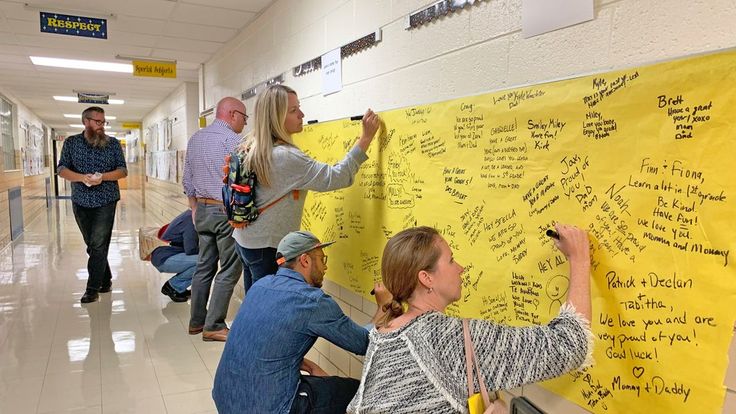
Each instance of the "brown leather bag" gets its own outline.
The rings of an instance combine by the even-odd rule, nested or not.
[[[139,228],[139,256],[142,261],[150,261],[152,252],[157,248],[163,246],[168,246],[170,242],[160,239],[169,225],[167,224],[161,227],[143,227]]]

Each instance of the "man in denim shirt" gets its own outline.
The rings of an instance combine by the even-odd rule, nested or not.
[[[288,233],[278,244],[277,262],[280,267],[276,274],[259,279],[249,291],[232,325],[217,371],[212,394],[219,413],[305,413],[310,412],[331,413],[343,413],[357,390],[360,381],[354,379],[329,376],[315,364],[304,358],[319,336],[342,348],[359,355],[364,355],[368,345],[368,331],[347,317],[336,302],[320,288],[327,268],[327,260],[323,248],[335,242],[321,243],[312,233],[302,231]],[[384,304],[387,291],[381,285],[377,285],[377,301]],[[372,322],[378,320],[383,313],[380,305]],[[300,370],[306,371],[311,375],[300,375]]]

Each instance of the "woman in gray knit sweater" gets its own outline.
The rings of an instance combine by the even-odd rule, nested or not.
[[[253,283],[264,276],[276,273],[276,248],[280,240],[288,233],[300,229],[303,208],[308,190],[322,192],[334,190],[350,186],[361,164],[368,159],[366,153],[379,127],[379,116],[369,109],[362,119],[362,134],[343,160],[332,166],[316,161],[305,154],[294,145],[291,135],[301,131],[304,114],[300,109],[298,97],[294,90],[284,85],[274,85],[265,89],[258,97],[254,111],[254,130],[240,149],[249,151],[244,162],[251,171],[255,171],[258,181],[255,204],[260,208],[269,207],[255,221],[244,228],[234,230],[233,236],[236,241],[236,249],[244,266],[244,285],[246,292]]]
[[[462,320],[444,315],[445,307],[461,298],[463,267],[455,261],[447,242],[431,227],[418,227],[402,231],[391,238],[384,249],[381,268],[384,285],[393,296],[392,303],[383,306],[387,316],[369,333],[370,343],[365,357],[360,387],[348,408],[348,413],[467,413],[468,396]],[[560,238],[554,244],[567,257],[570,267],[570,285],[567,303],[562,306],[558,315],[546,326],[510,327],[483,320],[470,320],[470,331],[481,372],[489,391],[515,388],[521,385],[555,377],[590,363],[592,359],[592,335],[589,329],[591,315],[590,292],[590,257],[588,235],[582,230],[568,225],[556,225]]]

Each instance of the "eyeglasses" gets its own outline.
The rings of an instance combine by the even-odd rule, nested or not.
[[[325,266],[327,263],[328,257],[325,255],[321,255],[323,256],[316,256],[318,257],[312,256],[311,256],[313,260],[316,260],[321,259],[322,262]]]
[[[242,115],[243,116],[245,121],[247,121],[249,118],[250,117],[246,114],[242,112],[237,110],[234,110],[232,111]]]
[[[85,119],[90,120],[95,122],[97,126],[102,126],[107,124],[106,120],[99,120],[92,118],[88,117]]]

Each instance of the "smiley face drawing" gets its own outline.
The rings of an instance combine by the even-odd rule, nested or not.
[[[563,275],[557,275],[548,280],[546,288],[546,293],[551,301],[549,309],[549,313],[552,314],[553,310],[553,306],[556,302],[558,305],[558,309],[562,304],[562,298],[564,298],[568,290],[569,286],[569,280],[567,276]]]

